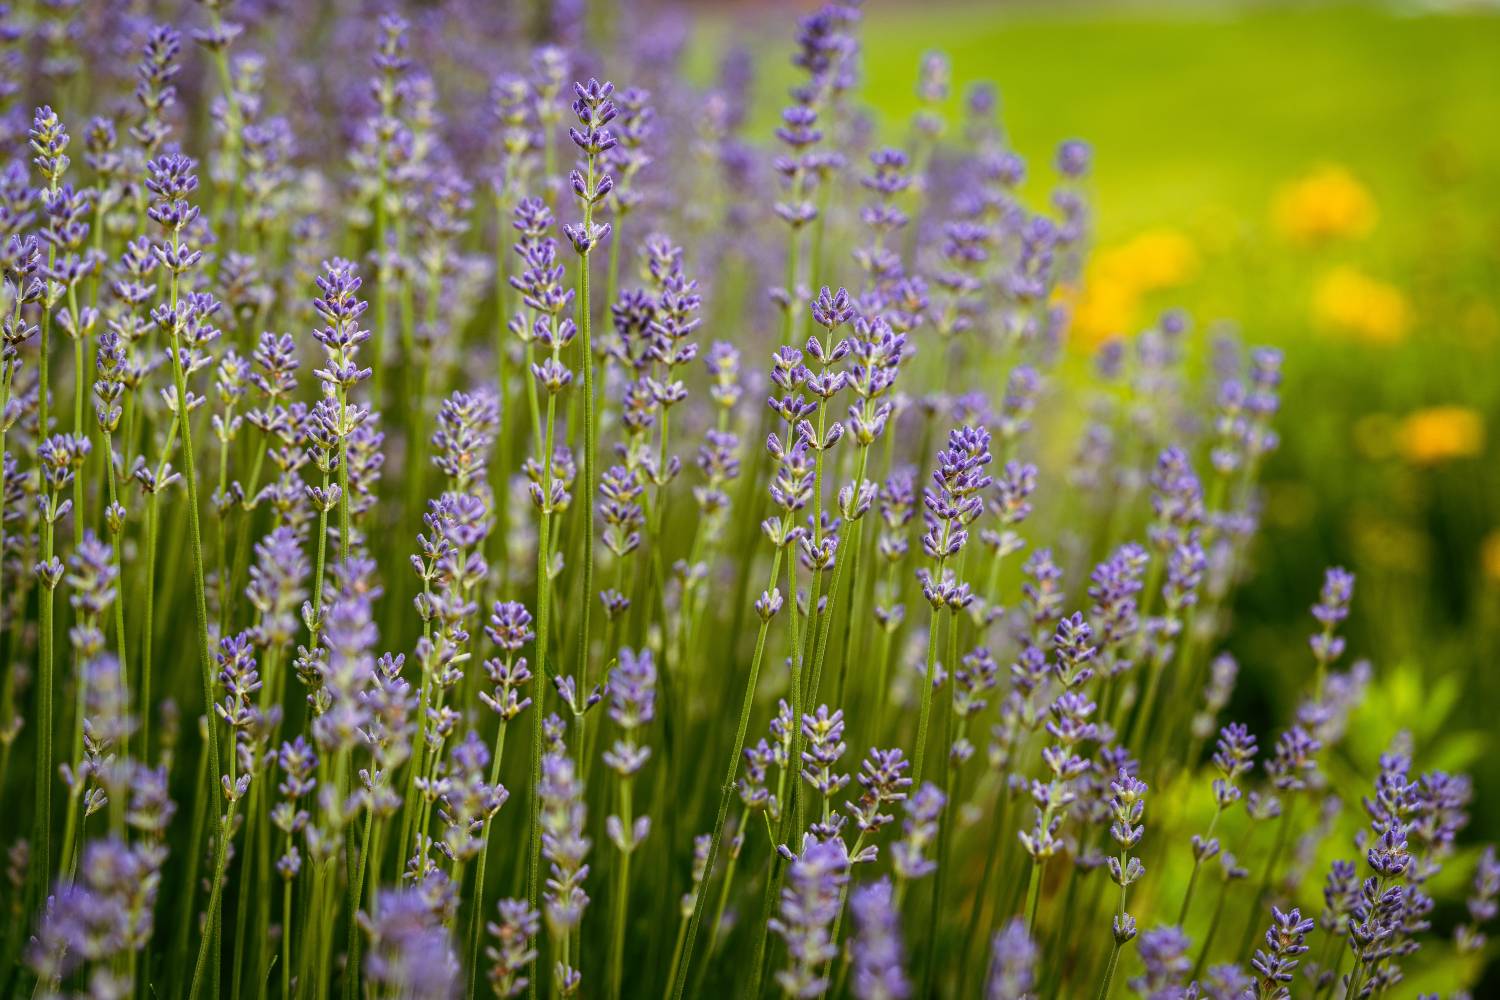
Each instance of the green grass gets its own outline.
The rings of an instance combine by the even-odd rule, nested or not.
[[[1037,176],[1058,139],[1084,136],[1097,147],[1101,237],[1106,241],[1162,221],[1180,225],[1224,211],[1259,219],[1275,183],[1321,160],[1341,161],[1372,185],[1384,209],[1381,238],[1397,238],[1417,224],[1413,214],[1431,195],[1433,161],[1442,157],[1483,191],[1500,191],[1500,17],[1470,16],[1399,17],[1379,8],[1229,9],[1205,13],[1097,8],[924,3],[871,5],[865,18],[863,95],[889,136],[899,139],[915,106],[914,83],[922,52],[938,48],[952,59],[955,112],[970,82],[992,79],[1000,89],[1006,127]],[[758,107],[772,109],[792,78],[790,68],[771,63],[761,80]]]

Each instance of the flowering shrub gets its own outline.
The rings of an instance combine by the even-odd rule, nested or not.
[[[1439,935],[1431,916],[1471,798],[1468,780],[1430,767],[1409,737],[1391,745],[1358,808],[1339,801],[1330,776],[1373,672],[1344,649],[1355,578],[1330,568],[1314,605],[1305,681],[1264,734],[1225,716],[1239,667],[1221,648],[1263,511],[1256,476],[1277,442],[1281,354],[1220,336],[1205,346],[1175,312],[1129,341],[1105,336],[1083,376],[1071,320],[1090,245],[1089,146],[1061,143],[1042,204],[1021,197],[1027,166],[1008,146],[991,89],[975,88],[950,124],[946,62],[933,54],[920,67],[921,110],[900,146],[876,142],[860,103],[858,6],[828,5],[798,22],[793,53],[800,77],[769,150],[744,133],[751,64],[735,57],[706,91],[679,73],[675,19],[625,34],[559,17],[541,28],[489,3],[381,14],[217,0],[142,18],[135,5],[48,3],[6,15],[0,96],[3,376],[0,380],[0,777],[9,860],[1,976],[32,996],[647,995],[931,996],[1364,997],[1393,991],[1428,952],[1480,954],[1500,889],[1493,850],[1463,863],[1468,919]],[[1478,960],[1438,965],[1446,988],[1464,987]],[[528,28],[562,44],[515,47]]]

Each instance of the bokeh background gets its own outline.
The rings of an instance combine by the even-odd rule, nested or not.
[[[1138,330],[1170,305],[1189,309],[1201,338],[1220,322],[1238,325],[1248,342],[1278,344],[1287,354],[1281,449],[1268,468],[1266,522],[1253,581],[1241,592],[1229,646],[1244,667],[1230,716],[1251,719],[1285,716],[1285,692],[1304,679],[1309,606],[1326,564],[1344,564],[1359,575],[1349,648],[1374,663],[1375,681],[1343,753],[1369,761],[1403,728],[1413,735],[1424,766],[1468,769],[1477,784],[1469,845],[1500,836],[1500,669],[1500,202],[1500,6],[1480,4],[871,3],[864,18],[865,97],[879,115],[873,126],[899,140],[917,107],[914,83],[923,52],[939,48],[952,59],[954,115],[970,82],[996,82],[1009,137],[1031,163],[1045,163],[1059,138],[1085,137],[1096,149],[1097,242],[1075,322],[1078,344]],[[696,57],[709,75],[729,43],[773,54],[791,19],[756,8],[715,9]],[[779,58],[758,59],[758,107],[772,113],[793,76]],[[1476,995],[1500,995],[1494,964]],[[1465,881],[1472,866],[1460,861],[1448,877]]]

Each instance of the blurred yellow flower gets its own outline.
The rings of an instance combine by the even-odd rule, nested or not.
[[[1157,228],[1145,231],[1123,243],[1102,249],[1093,256],[1086,270],[1082,291],[1074,312],[1074,327],[1088,344],[1130,332],[1137,322],[1141,301],[1148,293],[1184,285],[1196,275],[1200,263],[1198,250],[1192,239],[1177,229]]]
[[[1348,335],[1370,343],[1387,344],[1398,342],[1404,338],[1410,326],[1410,309],[1407,298],[1399,288],[1371,277],[1350,266],[1339,266],[1328,272],[1321,280],[1315,290],[1312,303],[1313,322],[1319,327],[1334,333]]]
[[[1410,413],[1401,424],[1398,435],[1402,455],[1410,463],[1421,465],[1434,465],[1452,460],[1477,456],[1484,450],[1485,430],[1481,414],[1474,409],[1452,405],[1427,408]]]
[[[1482,541],[1481,558],[1481,566],[1486,579],[1496,583],[1500,583],[1500,530],[1494,530]]]
[[[1305,244],[1314,244],[1342,238],[1363,237],[1373,229],[1377,216],[1376,206],[1368,190],[1344,167],[1331,164],[1318,167],[1303,177],[1282,186],[1273,198],[1272,221],[1277,232],[1290,241]]]

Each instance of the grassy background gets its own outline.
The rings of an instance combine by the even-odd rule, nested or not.
[[[1143,325],[1167,304],[1187,307],[1203,331],[1215,320],[1233,320],[1251,343],[1276,343],[1288,352],[1282,449],[1268,470],[1268,507],[1256,578],[1241,595],[1232,647],[1247,668],[1230,714],[1271,725],[1293,708],[1281,693],[1306,680],[1308,611],[1326,564],[1343,563],[1360,574],[1349,648],[1375,662],[1378,679],[1350,739],[1349,757],[1371,761],[1400,727],[1414,732],[1420,767],[1467,767],[1477,779],[1475,819],[1464,839],[1474,843],[1500,834],[1500,765],[1492,756],[1500,630],[1500,482],[1492,456],[1500,439],[1500,17],[1479,12],[1417,15],[1391,6],[1132,7],[879,3],[866,7],[863,97],[885,138],[899,142],[907,135],[919,59],[929,48],[945,51],[953,65],[953,121],[969,84],[982,78],[998,84],[1006,128],[1032,169],[1027,193],[1045,199],[1055,142],[1076,135],[1095,145],[1098,244],[1104,252],[1147,232],[1169,232],[1192,250],[1193,265],[1165,287],[1142,294],[1129,320]],[[1272,224],[1272,203],[1284,185],[1327,163],[1345,169],[1373,200],[1377,222],[1367,234],[1308,246],[1286,239]],[[1331,329],[1313,316],[1314,299],[1328,272],[1349,267],[1390,287],[1405,303],[1407,320],[1397,338],[1373,338]],[[1487,439],[1450,461],[1420,462],[1403,453],[1403,421],[1415,410],[1457,404],[1478,419]],[[776,59],[763,66],[751,135],[767,135],[793,72]],[[784,52],[792,18],[763,18],[735,29],[741,42],[763,34],[770,52]],[[1337,788],[1348,799],[1365,789]]]

